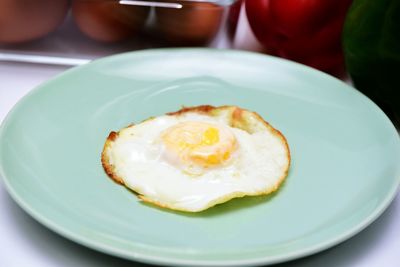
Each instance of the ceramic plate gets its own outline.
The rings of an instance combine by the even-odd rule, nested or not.
[[[248,52],[200,49],[160,49],[123,54],[102,59],[71,70],[40,86],[21,100],[8,115],[0,130],[0,170],[10,194],[34,218],[56,232],[79,243],[103,252],[142,262],[171,265],[212,265],[239,266],[277,263],[318,252],[334,245],[356,234],[379,216],[395,196],[400,180],[400,146],[399,137],[393,125],[380,109],[366,97],[337,79],[307,67],[281,59]],[[111,181],[102,170],[100,155],[105,140],[109,132],[150,117],[177,110],[183,105],[188,106],[201,104],[220,105],[237,105],[257,112],[286,135],[292,152],[292,164],[288,178],[278,193],[268,197],[250,197],[234,200],[197,214],[174,212],[143,204],[129,191]]]

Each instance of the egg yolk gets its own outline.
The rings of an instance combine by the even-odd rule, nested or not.
[[[193,164],[205,167],[221,164],[228,159],[235,148],[236,140],[232,132],[227,128],[214,124],[202,122],[182,122],[167,129],[160,135],[168,153],[173,154],[173,158],[177,159],[182,163],[189,165]]]

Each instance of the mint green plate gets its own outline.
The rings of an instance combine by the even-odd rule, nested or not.
[[[315,253],[339,243],[359,232],[379,216],[395,196],[400,180],[400,141],[395,128],[381,110],[367,98],[339,80],[307,67],[277,58],[247,52],[201,49],[160,49],[123,54],[102,59],[68,71],[34,90],[17,104],[3,123],[0,132],[0,172],[11,195],[34,218],[56,232],[72,240],[103,252],[142,262],[175,265],[211,265],[240,266],[277,263]],[[231,201],[197,214],[188,214],[159,209],[139,202],[134,194],[111,181],[104,173],[99,159],[103,144],[109,132],[139,121],[187,106],[200,104],[223,105],[237,105],[258,112],[287,137],[292,153],[292,164],[288,178],[279,192],[269,197],[250,197]]]

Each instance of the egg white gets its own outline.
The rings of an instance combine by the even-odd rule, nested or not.
[[[266,129],[252,133],[230,126],[229,121],[226,116],[211,116],[190,112],[178,116],[166,115],[147,120],[139,124],[122,129],[115,140],[103,152],[108,160],[108,164],[113,167],[113,174],[121,179],[123,184],[139,194],[139,198],[160,206],[176,210],[195,212],[204,210],[210,207],[237,197],[266,194],[276,190],[287,174],[290,159],[288,149],[281,137]],[[235,137],[237,142],[237,147],[228,161],[224,164],[203,169],[196,175],[185,172],[181,166],[169,162],[165,157],[165,148],[160,141],[160,135],[166,129],[178,123],[187,121],[194,121],[205,122],[228,127]]]

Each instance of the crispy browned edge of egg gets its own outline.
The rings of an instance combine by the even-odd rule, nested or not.
[[[242,115],[245,112],[251,113],[269,129],[269,131],[282,140],[286,148],[287,154],[288,164],[283,174],[277,182],[274,187],[273,187],[261,192],[257,192],[253,194],[247,194],[240,192],[225,200],[224,196],[212,202],[213,204],[202,210],[204,210],[221,203],[231,200],[231,199],[245,196],[258,195],[266,195],[274,192],[278,189],[285,179],[287,177],[291,163],[291,156],[288,143],[284,135],[278,130],[273,127],[258,114],[258,113],[235,106],[222,106],[216,107],[209,105],[199,105],[201,106],[188,107],[184,107],[178,111],[166,113],[166,115],[173,116],[178,116],[186,113],[193,112],[205,114],[212,116],[218,115],[220,111],[227,109],[234,109],[231,113],[232,118],[230,122],[230,126],[244,130],[251,133],[251,127],[247,124],[246,117]],[[109,159],[106,152],[107,150],[117,138],[119,134],[119,132],[112,131],[107,138],[102,152],[101,159],[102,164],[105,171],[110,178],[118,184],[125,185],[123,179],[114,173],[114,166],[109,163]],[[139,198],[144,201],[163,208],[169,208],[175,210],[179,209],[158,202],[138,193]],[[135,124],[132,124],[127,127],[133,126]],[[151,118],[144,120],[145,121],[150,120]]]

